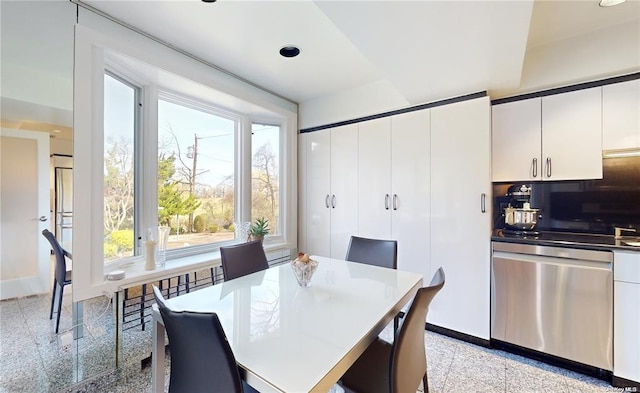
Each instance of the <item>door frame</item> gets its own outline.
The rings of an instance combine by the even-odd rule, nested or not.
[[[50,202],[49,165],[50,145],[49,134],[44,132],[29,131],[5,128],[0,128],[0,137],[10,137],[36,140],[38,161],[37,166],[38,180],[38,217],[44,216],[48,219],[44,222],[38,221],[39,232],[50,227]],[[38,264],[37,275],[0,281],[0,300],[31,295],[50,291],[51,266],[50,251],[49,245],[45,237],[38,233]]]

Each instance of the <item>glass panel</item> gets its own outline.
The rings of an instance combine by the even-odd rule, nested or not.
[[[234,236],[233,226],[235,206],[234,183],[235,121],[187,106],[159,99],[158,108],[158,192],[159,224],[171,227],[168,248],[173,249],[232,240]]]
[[[277,235],[281,233],[280,222],[280,205],[279,201],[280,171],[280,139],[281,131],[280,126],[259,124],[252,124],[252,210],[251,212],[253,223],[259,218],[264,218],[268,220],[269,230],[269,235]]]
[[[124,257],[134,255],[134,163],[135,107],[136,89],[109,75],[105,74],[104,83],[104,233],[104,252],[105,262]]]

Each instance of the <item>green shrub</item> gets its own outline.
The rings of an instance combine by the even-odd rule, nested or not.
[[[117,256],[118,251],[118,247],[116,244],[110,243],[105,243],[104,246],[104,257],[107,258],[113,258]]]
[[[118,248],[118,252],[125,251],[129,251],[133,250],[134,242],[134,237],[133,230],[129,229],[124,230],[117,230],[112,232],[109,236],[110,243],[113,243]]]
[[[204,231],[206,227],[206,217],[203,215],[197,215],[194,219],[193,224],[194,232],[199,233],[205,232]]]
[[[235,228],[234,224],[231,224],[227,226],[224,226],[222,227],[228,230],[233,232],[235,229]]]
[[[217,233],[219,230],[219,226],[215,224],[214,224],[210,226],[209,227],[208,229],[210,233]]]

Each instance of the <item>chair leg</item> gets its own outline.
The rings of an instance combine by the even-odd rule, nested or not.
[[[55,300],[55,297],[57,289],[57,280],[54,278],[53,284],[51,305],[50,312],[50,321],[53,317],[53,313]]]
[[[56,323],[56,331],[55,329],[56,334],[58,333],[61,313],[62,300],[63,300],[64,285],[57,285],[59,286],[59,290],[57,314]]]
[[[188,273],[186,274],[185,275],[185,289],[186,293],[189,293],[190,291],[190,274]]]
[[[140,304],[140,310],[141,328],[143,332],[145,329],[145,319],[144,317],[145,301],[147,284],[143,284],[142,287],[141,299]]]
[[[393,328],[394,342],[395,342],[396,337],[397,339],[397,335],[399,324],[399,317],[397,314],[394,318],[394,330]]]
[[[424,393],[428,393],[429,391],[428,384],[427,373],[426,371],[423,377],[423,391]]]
[[[210,270],[212,285],[215,285],[215,272],[214,267],[211,267]]]

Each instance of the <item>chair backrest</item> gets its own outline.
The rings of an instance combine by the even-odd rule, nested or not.
[[[427,370],[425,344],[424,339],[426,318],[429,306],[432,300],[444,285],[445,277],[443,269],[439,268],[434,275],[430,285],[419,289],[406,315],[394,344],[391,362],[390,379],[390,392],[394,393],[405,392],[415,392]]]
[[[349,245],[345,259],[348,261],[364,263],[377,266],[395,269],[397,268],[397,241],[393,240],[385,240],[373,239],[351,236]]]
[[[61,285],[65,282],[66,274],[66,263],[65,254],[67,254],[61,246],[53,234],[47,228],[42,231],[43,236],[48,240],[54,253],[55,259],[55,269],[54,273],[56,281]]]
[[[169,393],[193,393],[218,391],[223,392],[242,392],[242,382],[234,355],[218,317],[216,313],[200,313],[184,311],[180,312],[169,309],[159,289],[154,284],[153,289],[155,298],[166,330],[170,347],[171,361]]]
[[[230,246],[220,247],[221,258],[224,280],[226,281],[263,270],[268,269],[268,263],[261,241],[253,241]]]

